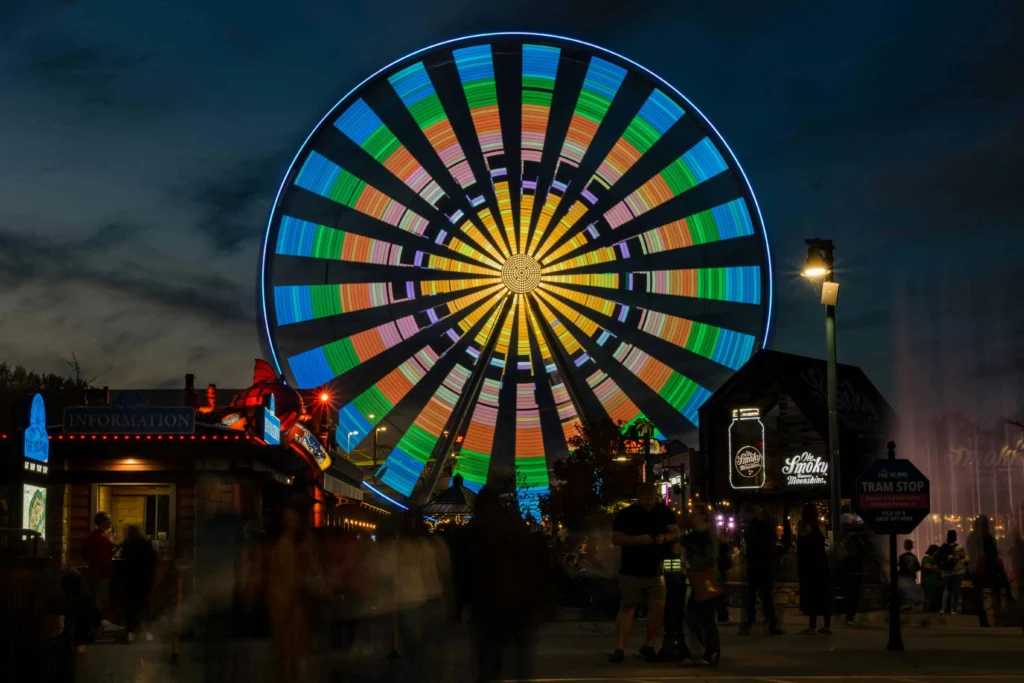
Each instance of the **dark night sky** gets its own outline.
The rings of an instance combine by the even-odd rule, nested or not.
[[[798,277],[807,236],[833,237],[838,250],[840,361],[862,365],[900,410],[918,407],[1004,413],[1016,411],[1024,366],[1024,298],[1019,268],[1024,252],[1019,206],[1024,145],[1024,3],[856,3],[528,2],[302,2],[147,0],[7,0],[0,13],[0,360],[58,372],[73,350],[103,385],[148,387],[177,386],[186,370],[222,386],[245,386],[259,349],[255,316],[256,256],[271,201],[288,163],[309,130],[347,90],[382,65],[419,47],[470,32],[537,29],[592,41],[631,57],[660,74],[692,99],[717,126],[744,165],[762,206],[773,249],[777,298],[774,349],[822,356],[824,314],[810,285]]]

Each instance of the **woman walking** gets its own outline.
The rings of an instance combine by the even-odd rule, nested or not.
[[[825,538],[819,522],[815,506],[809,502],[803,510],[798,527],[797,550],[797,558],[800,593],[800,610],[809,617],[809,626],[799,633],[803,635],[811,635],[816,633],[831,635],[831,614],[832,610],[830,590],[830,570],[825,545]],[[823,626],[819,629],[817,625],[818,616],[823,616]]]

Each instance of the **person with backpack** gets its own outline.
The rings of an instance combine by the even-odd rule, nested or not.
[[[959,604],[961,593],[961,586],[966,570],[965,566],[966,556],[965,550],[957,541],[957,531],[948,529],[946,542],[940,549],[936,558],[936,562],[942,574],[944,589],[941,608],[939,614],[956,614],[956,608]]]
[[[901,610],[908,611],[912,609],[914,605],[922,602],[919,588],[917,584],[917,575],[921,570],[921,565],[913,551],[914,545],[912,539],[905,539],[904,544],[904,552],[898,559],[898,583],[901,602]]]

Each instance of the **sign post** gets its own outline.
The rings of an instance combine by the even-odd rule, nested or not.
[[[859,515],[876,534],[889,534],[890,573],[889,640],[887,647],[888,651],[904,651],[901,633],[897,567],[897,536],[911,533],[930,512],[930,481],[908,460],[895,458],[895,442],[890,441],[887,445],[887,458],[876,460],[857,480],[856,508]]]

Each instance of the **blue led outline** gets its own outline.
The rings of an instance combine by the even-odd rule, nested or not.
[[[391,498],[368,483],[363,482],[363,486],[365,487],[378,496],[407,511],[410,509],[403,504]]]
[[[382,67],[359,83],[348,92],[321,118],[301,145],[283,177],[269,215],[260,264],[260,293],[263,322],[274,365],[280,376],[284,374],[277,357],[277,353],[271,333],[267,312],[266,289],[267,252],[275,213],[286,184],[300,156],[304,153],[311,139],[322,126],[346,100],[368,83],[397,65],[418,55],[455,43],[485,38],[520,37],[549,39],[565,41],[611,55],[633,66],[665,86],[687,103],[690,107],[713,132],[728,152],[743,179],[759,217],[765,244],[768,270],[768,308],[762,342],[762,349],[768,344],[774,300],[774,287],[772,263],[769,240],[762,212],[748,177],[735,154],[722,135],[700,109],[673,85],[644,66],[627,57],[606,48],[582,40],[554,34],[514,31],[510,32],[493,32],[468,35],[439,42],[412,52]]]

